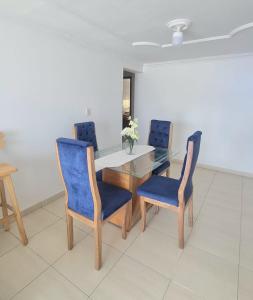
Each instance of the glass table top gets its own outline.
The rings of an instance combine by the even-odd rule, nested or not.
[[[150,146],[144,145],[135,145],[132,155],[127,154],[127,149],[125,149],[124,145],[117,145],[99,150],[95,152],[95,164],[102,161],[106,165],[107,161],[110,166],[105,167],[113,171],[130,175],[139,178],[141,178],[150,173],[155,169],[160,166],[165,162],[174,158],[177,154],[179,153],[165,148],[155,148]],[[114,167],[114,161],[118,159],[120,160]]]

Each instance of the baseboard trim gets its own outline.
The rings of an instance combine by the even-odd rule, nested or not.
[[[24,216],[25,216],[39,209],[44,207],[54,201],[64,196],[64,191],[62,191],[58,193],[47,198],[32,206],[21,211],[21,215]],[[10,223],[14,222],[15,220],[14,216],[11,216],[9,219]],[[3,224],[0,224],[0,228],[3,228]]]
[[[198,163],[197,166],[198,167],[205,169],[211,170],[214,171],[236,175],[246,177],[253,178],[253,173],[243,172],[231,169],[223,168],[206,164]],[[174,159],[173,162],[178,163],[183,163],[183,160],[178,159]]]
[[[22,216],[24,216],[31,213],[40,208],[42,208],[54,201],[64,196],[64,191],[62,191],[58,193],[47,198],[32,206],[26,209],[21,212]]]

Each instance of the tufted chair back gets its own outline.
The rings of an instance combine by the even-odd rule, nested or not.
[[[61,171],[64,181],[68,196],[68,208],[92,220],[94,219],[94,201],[90,184],[90,175],[88,169],[87,152],[87,148],[92,146],[87,142],[64,138],[57,138],[57,145],[59,160]]]
[[[94,151],[97,151],[98,149],[96,137],[95,128],[95,123],[91,121],[90,122],[76,123],[74,126],[76,133],[76,139],[79,140],[91,143],[94,148]]]
[[[185,187],[184,196],[186,200],[187,201],[192,193],[193,187],[193,185],[192,180],[195,169],[197,162],[200,149],[200,145],[202,132],[201,131],[197,131],[189,137],[187,141],[187,152],[185,156],[181,173],[180,181],[182,181],[185,171],[188,154],[188,148],[189,142],[193,142],[193,153],[192,160],[190,168],[190,170],[186,185]]]
[[[168,148],[170,137],[170,131],[171,123],[170,121],[152,120],[151,119],[151,123],[150,130],[148,144],[155,147],[166,148]]]

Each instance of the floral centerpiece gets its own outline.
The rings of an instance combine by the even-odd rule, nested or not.
[[[130,116],[129,119],[129,126],[124,128],[121,132],[122,137],[124,142],[128,142],[129,146],[129,154],[132,154],[133,152],[134,143],[139,140],[139,134],[137,129],[138,127],[138,120],[139,119],[135,118],[132,120]]]

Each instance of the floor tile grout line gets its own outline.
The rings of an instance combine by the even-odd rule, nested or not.
[[[165,295],[166,297],[167,291],[168,291],[170,286],[172,282],[172,279],[170,279],[168,283],[162,298],[162,300],[165,300]]]
[[[15,245],[9,249],[5,251],[0,255],[0,259],[7,254],[13,250],[19,247],[20,246],[19,242],[17,245]],[[17,239],[16,235],[15,238]]]
[[[70,250],[67,249],[65,253],[64,251],[64,254],[63,254],[54,261],[51,265],[53,266],[54,265],[64,256],[70,251],[72,251],[72,249]],[[76,246],[80,243],[82,242],[90,236],[87,234],[86,235],[86,236],[75,245],[73,246]],[[67,244],[67,239],[66,242]]]
[[[57,223],[60,219],[55,220],[53,223],[52,223],[41,230],[30,236],[28,236],[28,245],[26,245],[30,250],[31,248],[29,246],[29,241],[38,234],[49,228],[51,226],[52,226]],[[8,233],[16,239],[21,243],[20,238],[14,234],[11,230],[7,230],[9,231],[5,231]],[[12,248],[6,251],[0,255],[0,258],[6,254],[19,246],[21,245],[19,244],[16,245]],[[12,223],[16,225],[14,226],[17,226],[15,222]],[[39,209],[41,209],[40,207]]]
[[[198,250],[203,251],[209,254],[210,255],[214,256],[227,262],[228,263],[235,265],[239,265],[239,258],[237,263],[233,262],[230,260],[224,257],[220,256],[205,249],[204,249],[192,244],[190,244],[187,246],[194,248]],[[240,240],[240,233],[239,235],[239,240]],[[240,245],[240,241],[239,241],[239,245]]]
[[[63,221],[66,226],[66,234],[67,232],[67,227],[65,218],[58,218],[55,222],[49,225],[43,229],[39,232],[35,234],[32,236],[31,236],[32,238],[37,235],[37,234],[42,232],[43,231],[49,229],[52,225],[52,227],[58,223],[58,222]],[[89,233],[81,229],[77,226],[76,227],[73,223],[74,229],[78,229],[79,230],[83,233],[84,233],[88,234]]]
[[[81,291],[89,298],[97,287],[105,278],[110,272],[111,270],[114,266],[120,259],[124,254],[123,252],[116,249],[111,246],[106,244],[103,241],[103,245],[104,243],[108,248],[108,246],[114,250],[118,250],[116,251],[120,253],[120,255],[117,261],[111,266],[111,267],[105,275],[99,282],[98,285],[96,285],[95,289],[92,291],[90,295],[85,292],[81,289],[73,282],[67,277],[64,274],[57,270],[55,266],[54,266],[62,257],[68,253],[68,251],[67,251],[52,264],[51,267],[56,271],[62,276],[66,279]],[[90,236],[87,232],[87,235],[81,240],[83,241],[87,238],[93,236]]]
[[[61,218],[60,217],[51,211],[45,208],[46,207],[42,207],[38,209],[37,211],[40,209],[44,210],[45,211],[51,215],[55,217]],[[29,215],[28,213],[27,217]],[[34,212],[36,212],[35,210]]]
[[[111,248],[112,248],[117,251],[124,254],[125,250],[123,250],[119,249],[112,245],[108,242],[104,241],[102,241],[102,243]],[[94,236],[90,233],[88,233],[89,237],[92,237],[90,238],[94,239]]]
[[[178,241],[178,237],[173,236],[171,233],[165,233],[162,231],[152,226],[154,225],[150,224],[149,226],[148,225],[147,223],[147,227],[152,230],[157,232],[163,235],[168,238],[174,239],[174,240]],[[190,236],[193,229],[190,229],[190,233],[188,239],[186,240],[188,240]],[[154,215],[150,221],[156,216]],[[185,226],[186,226],[190,227],[189,226],[185,224]]]
[[[239,249],[239,254],[238,269],[237,286],[237,299],[239,299],[239,292],[240,276],[240,268],[241,252],[241,248],[242,232],[242,221],[243,209],[244,201],[243,203],[244,186],[244,181],[242,176],[241,179],[241,207],[240,224],[240,232]]]
[[[26,248],[28,247],[21,244],[17,244],[16,246],[10,249],[2,255],[0,256],[0,260],[6,255],[12,252],[16,249],[20,247],[20,248],[25,247]]]
[[[120,252],[120,256],[118,258],[112,265],[109,269],[108,271],[101,280],[97,283],[95,287],[92,291],[89,296],[90,298],[95,292],[95,291],[103,281],[104,281],[114,268],[124,255],[124,253],[122,252]]]
[[[90,234],[91,231],[92,233],[92,229],[88,231],[87,231],[76,225],[75,226],[75,221],[73,221],[73,227],[81,231],[82,232],[87,233],[85,234]],[[66,215],[62,217],[60,217],[60,219],[66,223]],[[88,228],[88,225],[87,226]]]
[[[31,248],[27,246],[26,246],[30,251],[40,259],[44,261],[43,262],[50,266],[51,264],[43,257],[34,250]]]
[[[47,207],[42,207],[42,209],[51,214],[55,216],[60,218],[64,218],[65,217],[61,215],[61,216],[46,208]]]
[[[108,246],[114,250],[117,250],[120,254],[119,258],[116,261],[112,266],[105,275],[99,282],[98,284],[95,288],[96,290],[96,288],[104,279],[109,273],[111,270],[112,267],[113,269],[114,264],[116,264],[124,254],[121,250],[120,252],[119,250],[112,247],[113,246],[108,245],[103,242],[101,243],[105,244],[108,248]],[[60,274],[70,282],[74,285],[77,286],[74,283],[59,271],[56,269],[54,265],[65,255],[67,255],[65,254],[69,252],[68,251],[66,252],[58,259],[52,264],[52,267]],[[83,293],[89,297],[91,296],[94,290],[93,290],[90,295],[89,295],[84,292]],[[82,241],[87,238],[89,237],[93,237],[88,234],[87,235]],[[78,288],[82,291],[79,287]]]
[[[202,300],[207,300],[207,298],[205,296],[201,295],[198,293],[196,293],[196,291],[184,285],[176,280],[171,280],[171,283],[173,283],[173,282],[178,286],[181,288],[186,290],[190,292],[195,296],[201,297]]]
[[[23,215],[23,220],[28,216],[36,212],[41,209],[46,211],[48,213],[55,217],[57,217],[57,218],[54,222],[54,223],[58,221],[61,217],[55,214],[50,211],[49,211],[43,207],[39,207],[39,208],[24,216]],[[19,237],[14,234],[11,230],[6,231],[10,233],[14,236],[14,237],[20,241]],[[15,220],[14,220],[9,224],[12,225],[10,224],[17,226],[17,224]],[[31,235],[29,238],[33,237],[34,235],[38,235],[37,234],[36,232],[35,234]],[[45,229],[42,229],[42,230],[38,232],[39,233]],[[46,227],[44,228],[46,228],[51,225],[51,224]],[[25,227],[25,224],[24,225]]]
[[[23,287],[16,293],[9,299],[11,300],[17,296],[19,294],[33,282],[37,279],[48,270],[50,269],[50,265],[47,264],[47,268],[41,272],[36,276],[27,284]]]
[[[201,212],[203,206],[206,200],[208,194],[214,181],[215,175],[216,177],[216,171],[213,175],[213,177],[207,190],[204,196],[204,199],[202,204],[197,215],[192,229],[188,238],[188,240],[189,240],[193,230],[194,230],[194,226],[196,223],[198,219]],[[176,264],[178,264],[183,255],[184,251],[185,253],[185,248],[184,248],[178,259]],[[175,274],[175,273],[174,271],[173,274],[173,278]],[[189,248],[190,247],[192,246],[188,244]],[[198,249],[201,250],[203,249]],[[208,253],[210,254],[209,251]]]
[[[118,260],[113,264],[111,268],[105,276],[96,286],[92,292],[89,297],[90,297],[94,294],[96,290],[99,286],[106,278],[111,272],[121,259],[125,254],[126,256],[126,252],[130,247],[136,240],[139,236],[141,234],[138,234],[135,238],[125,250],[121,252],[121,254]],[[113,249],[115,249],[114,246]],[[116,250],[120,251],[117,249],[116,249]],[[110,247],[112,247],[111,245]]]
[[[151,267],[151,266],[144,263],[140,261],[134,257],[130,256],[129,254],[125,253],[124,255],[129,258],[142,265],[156,273],[168,280],[171,280],[171,278],[170,278],[158,271]]]
[[[225,261],[226,262],[234,265],[238,265],[238,263],[234,263],[230,261],[223,257],[219,256],[216,254],[210,252],[205,249],[200,248],[195,246],[196,245],[187,245],[190,247],[194,248],[198,250],[203,251],[210,255],[215,256],[215,257]],[[211,189],[211,187],[217,174],[218,173],[220,172],[216,171],[214,175],[211,183],[207,192],[205,196],[205,200],[206,198],[208,194]],[[199,212],[198,216],[199,216],[203,207],[204,203],[205,201],[206,203],[206,199],[204,202],[203,200],[203,203]],[[196,218],[195,225],[197,220]]]
[[[49,262],[41,255],[28,244],[27,247],[39,257],[45,261],[46,263],[50,265],[50,266],[54,264],[60,259],[69,251],[68,249],[56,259],[51,263],[52,262]],[[76,244],[76,245],[81,242],[86,238],[88,237],[88,234],[85,235],[85,236],[80,239],[82,240],[79,240]],[[66,240],[66,245],[67,243],[67,238]]]
[[[204,198],[203,202],[200,207],[199,211],[197,215],[194,223],[192,231],[194,229],[194,225],[196,224],[198,220],[200,215],[205,203],[206,203],[206,200],[208,195],[210,191],[215,178],[217,174],[217,173],[216,171],[213,175],[213,177],[209,186],[204,196]],[[194,197],[194,195],[192,196]],[[194,202],[194,198],[193,199]]]
[[[52,264],[53,265],[50,265],[51,268],[61,276],[67,281],[81,292],[86,296],[89,298],[89,295],[78,286],[72,281],[62,273]],[[62,255],[63,257],[66,253],[63,255]]]
[[[59,216],[57,219],[53,221],[53,222],[37,232],[29,236],[28,237],[28,243],[29,245],[29,240],[31,239],[43,231],[54,225],[59,221],[60,221],[60,220]],[[10,231],[16,238],[18,238],[15,234]],[[24,226],[25,227],[26,227],[25,223]],[[55,216],[54,214],[53,216]]]
[[[177,243],[178,239],[178,238],[174,236],[173,235],[168,233],[169,234],[167,234],[163,232],[158,229],[151,226],[147,226],[149,227],[146,227],[146,229],[157,232],[158,233],[162,235],[167,238],[175,240]]]
[[[33,238],[37,235],[44,231],[45,230],[56,224],[60,219],[55,219],[57,220],[53,221],[54,222],[50,224],[44,227],[44,228],[28,237],[28,241],[29,240]]]
[[[212,253],[207,250],[203,249],[193,245],[188,245],[188,247],[193,248],[197,250],[202,251],[209,255],[213,256],[227,263],[228,264],[235,265],[233,266],[238,266],[239,264],[240,263],[235,263],[227,259],[216,254]]]
[[[51,263],[47,262],[42,256],[35,251],[33,249],[29,248],[30,250],[46,263],[49,267],[48,269],[47,267],[47,271],[50,267],[53,269],[59,274],[63,277],[69,282],[80,290],[84,295],[89,296],[77,286],[71,281],[60,272],[54,267],[54,264],[64,256],[68,251],[68,250],[65,252],[58,258],[53,262]],[[78,242],[80,242],[84,240],[87,236],[86,236],[80,241]]]

